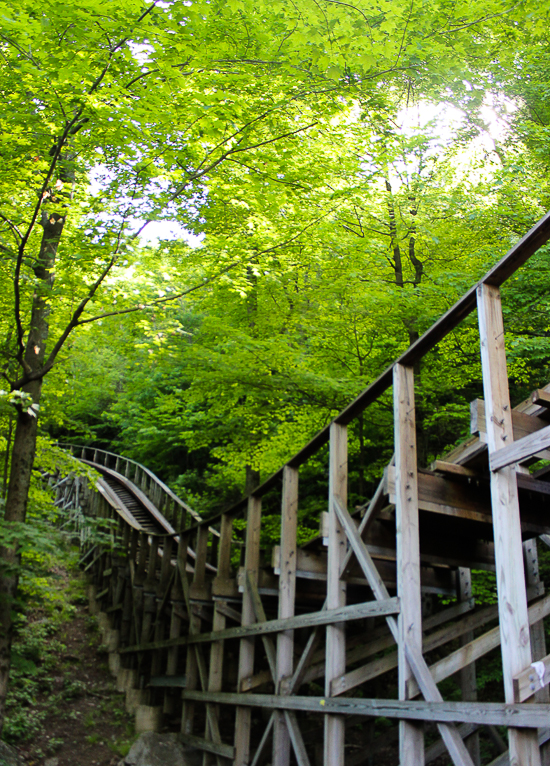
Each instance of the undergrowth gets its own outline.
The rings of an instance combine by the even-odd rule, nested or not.
[[[66,648],[55,636],[61,625],[75,616],[76,604],[85,602],[85,583],[77,568],[78,549],[71,547],[67,539],[58,532],[51,530],[50,535],[56,539],[57,554],[34,551],[24,554],[21,570],[19,593],[14,620],[14,639],[12,651],[10,682],[6,703],[6,716],[2,738],[11,743],[27,741],[38,733],[45,718],[65,700],[76,694],[69,677],[60,693],[52,694],[54,683],[54,671],[58,673],[59,657]],[[39,695],[45,703],[37,705]]]

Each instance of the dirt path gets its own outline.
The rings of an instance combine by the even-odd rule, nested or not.
[[[48,712],[41,726],[41,732],[30,741],[16,746],[20,754],[29,766],[115,766],[126,753],[135,737],[133,729],[133,717],[127,715],[124,708],[124,695],[116,692],[114,681],[107,669],[107,655],[100,651],[99,636],[95,619],[90,617],[86,606],[77,606],[75,617],[62,625],[53,638],[63,645],[55,653],[55,663],[50,674],[50,687],[40,694],[35,707],[37,712]]]

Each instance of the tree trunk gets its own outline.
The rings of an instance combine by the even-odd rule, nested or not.
[[[66,217],[56,214],[47,214],[44,210],[42,218],[43,233],[41,245],[34,271],[37,282],[33,296],[30,327],[25,347],[23,368],[29,377],[41,373],[49,331],[50,295],[54,280],[53,268],[61,235]],[[4,520],[7,523],[25,523],[31,476],[36,450],[37,420],[22,407],[18,413],[12,449],[10,473]],[[20,557],[19,546],[10,547],[0,547],[0,735],[3,727],[11,657],[11,646],[13,634],[13,613],[17,592]],[[31,396],[34,404],[39,404],[42,388],[42,377],[38,377],[23,385],[23,391]]]

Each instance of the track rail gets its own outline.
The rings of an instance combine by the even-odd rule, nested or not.
[[[98,483],[98,489],[123,518],[134,528],[151,535],[176,535],[175,530],[143,492],[134,484],[121,474],[100,464],[80,458],[82,462],[94,469],[103,476]]]

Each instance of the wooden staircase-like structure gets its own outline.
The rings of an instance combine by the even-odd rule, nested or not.
[[[125,458],[89,448],[74,453],[106,468],[140,491],[166,523],[156,530],[131,521],[106,494],[92,495],[95,516],[111,519],[110,544],[86,547],[82,562],[93,578],[95,600],[108,635],[110,665],[143,714],[178,728],[184,741],[204,750],[204,764],[357,766],[372,763],[418,766],[445,757],[456,766],[477,766],[488,761],[479,749],[486,736],[503,747],[498,727],[507,727],[508,745],[492,765],[537,766],[548,763],[550,655],[546,656],[544,618],[550,615],[550,595],[546,595],[538,573],[537,540],[550,544],[550,467],[531,474],[527,466],[550,456],[550,393],[542,389],[512,410],[509,396],[500,287],[550,236],[549,213],[475,286],[330,424],[277,472],[236,505],[211,518],[201,519],[149,472]],[[472,437],[426,470],[418,468],[416,444],[414,366],[477,307],[485,399],[472,403]],[[393,386],[395,452],[372,499],[359,511],[348,510],[347,426]],[[327,502],[319,536],[300,548],[296,543],[300,468],[329,442]],[[505,700],[490,702],[477,700],[476,663],[500,646]],[[280,492],[281,539],[267,560],[260,546],[263,496]],[[472,594],[472,569],[496,572],[498,604],[477,609]],[[462,699],[445,700],[437,684],[456,676]],[[448,605],[433,607],[433,593],[445,595]],[[392,698],[379,697],[380,682],[394,694]],[[436,730],[440,738],[426,748],[425,731],[433,741]]]

